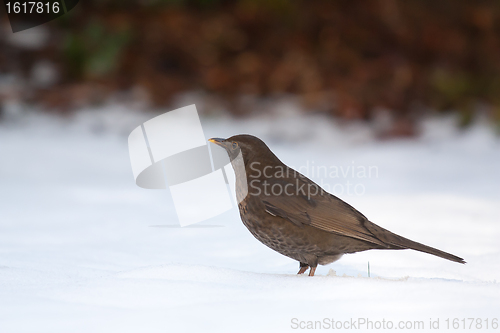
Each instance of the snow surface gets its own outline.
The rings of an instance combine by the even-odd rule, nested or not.
[[[446,328],[446,318],[471,318],[500,319],[500,186],[500,141],[486,125],[479,124],[463,132],[454,129],[452,119],[431,119],[422,123],[422,137],[414,140],[375,141],[370,129],[360,124],[345,126],[320,116],[289,115],[286,119],[270,116],[238,121],[225,118],[202,118],[206,137],[223,137],[239,133],[249,133],[261,136],[285,163],[297,168],[308,164],[333,166],[339,169],[376,167],[377,173],[365,178],[349,173],[345,176],[323,179],[310,175],[315,180],[334,187],[337,195],[354,206],[374,222],[394,232],[463,257],[469,263],[462,265],[414,251],[370,251],[345,256],[334,264],[318,267],[315,277],[297,276],[298,263],[267,248],[252,237],[242,224],[236,209],[192,227],[179,228],[169,191],[141,189],[134,184],[126,143],[128,132],[154,114],[139,114],[116,106],[102,110],[87,110],[65,119],[34,114],[0,124],[0,332],[293,332],[293,322],[358,319],[425,322],[424,331],[430,330],[430,320],[440,320],[440,329]],[[358,193],[347,193],[347,182],[357,186]],[[372,278],[366,277],[368,261]]]

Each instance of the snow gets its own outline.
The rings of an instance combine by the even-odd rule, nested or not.
[[[308,322],[365,318],[374,321],[423,321],[425,331],[430,330],[430,320],[439,320],[440,329],[446,328],[446,318],[479,318],[492,320],[499,317],[500,301],[500,242],[500,174],[500,142],[487,125],[481,122],[466,131],[454,130],[453,119],[429,119],[422,123],[422,138],[376,142],[369,128],[361,124],[345,126],[318,115],[290,114],[285,121],[276,116],[257,116],[251,119],[202,118],[206,137],[224,137],[239,133],[250,133],[262,137],[285,163],[297,167],[314,164],[347,169],[374,166],[378,172],[364,178],[351,173],[334,178],[310,177],[334,188],[339,196],[354,206],[374,222],[396,233],[463,257],[468,264],[462,265],[414,251],[369,251],[345,256],[334,264],[318,267],[315,277],[297,276],[298,263],[267,248],[252,237],[242,224],[235,208],[217,217],[189,227],[179,228],[170,193],[164,190],[144,190],[134,185],[127,147],[127,135],[132,129],[153,116],[113,106],[100,110],[84,110],[70,119],[28,114],[0,125],[0,332],[296,332],[294,322],[306,327]],[[369,261],[371,277],[366,276]]]

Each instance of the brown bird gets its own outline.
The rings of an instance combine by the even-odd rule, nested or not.
[[[373,249],[410,249],[431,254],[446,259],[460,263],[466,263],[462,258],[399,236],[371,222],[362,214],[350,205],[326,191],[309,179],[281,162],[262,140],[250,135],[237,135],[227,139],[213,138],[210,141],[225,149],[229,156],[236,175],[236,191],[241,219],[250,232],[261,242],[272,249],[300,262],[299,274],[303,274],[310,266],[309,276],[313,276],[318,264],[324,265],[334,262],[347,253],[353,253]]]

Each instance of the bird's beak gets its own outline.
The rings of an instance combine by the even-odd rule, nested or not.
[[[220,146],[224,146],[225,140],[226,139],[218,138],[212,138],[207,141],[209,141],[215,144]]]

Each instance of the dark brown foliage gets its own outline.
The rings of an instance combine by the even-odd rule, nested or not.
[[[369,119],[377,108],[390,109],[405,125],[411,117],[409,113],[426,107],[441,110],[458,110],[465,125],[470,120],[478,103],[490,104],[492,118],[500,118],[500,1],[415,0],[403,1],[392,0],[344,1],[327,0],[291,1],[278,0],[262,1],[158,1],[148,5],[138,6],[129,1],[96,1],[82,1],[72,14],[53,25],[54,35],[58,41],[52,49],[63,70],[65,84],[101,84],[111,91],[123,91],[139,85],[146,89],[155,105],[168,105],[176,94],[184,91],[201,90],[234,102],[231,111],[238,114],[248,112],[237,100],[242,95],[266,97],[289,93],[298,95],[306,109],[321,111],[346,119]]]

